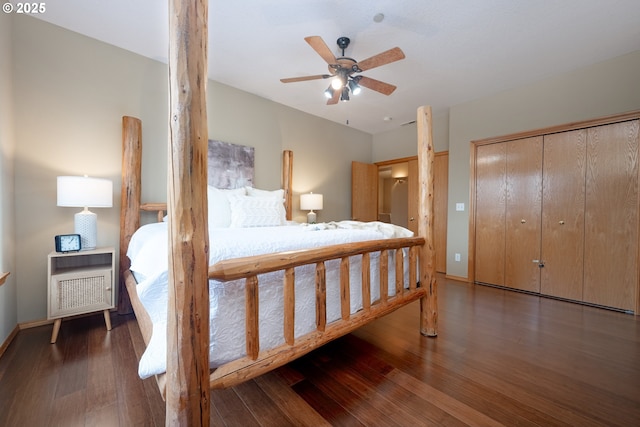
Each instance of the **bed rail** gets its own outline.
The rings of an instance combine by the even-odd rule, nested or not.
[[[232,259],[219,262],[209,268],[209,278],[221,281],[245,279],[246,357],[228,363],[216,369],[210,376],[210,388],[226,388],[258,376],[301,356],[330,341],[348,333],[367,323],[425,295],[426,289],[418,284],[420,251],[425,243],[425,239],[420,237],[368,241]],[[266,351],[260,351],[258,311],[258,275],[276,271],[284,271],[284,321],[283,328],[284,344]],[[294,339],[295,321],[295,267],[315,264],[316,310],[316,330]],[[327,325],[325,261],[340,260],[340,292],[341,318]],[[362,256],[361,283],[362,309],[352,314],[350,310],[350,287],[349,278],[350,260],[351,256]],[[370,254],[380,252],[380,299],[371,303]],[[388,297],[389,254],[395,260],[395,296]],[[408,249],[409,287],[404,288],[404,251]]]

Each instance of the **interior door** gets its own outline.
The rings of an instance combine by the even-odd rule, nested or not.
[[[475,280],[479,282],[498,285],[504,285],[505,267],[505,227],[506,205],[505,197],[506,173],[506,143],[501,143],[476,146],[476,196],[475,205],[476,209],[475,222]]]
[[[433,201],[434,213],[433,218],[436,272],[446,273],[447,224],[448,180],[448,152],[435,153],[433,168],[434,168],[434,182]],[[418,231],[418,202],[419,198],[418,179],[418,165],[417,158],[400,159],[396,162],[390,161],[377,165],[380,176],[384,178],[379,182],[386,182],[386,178],[389,167],[393,170],[393,166],[406,164],[407,196],[407,216],[406,226],[417,235]],[[382,214],[389,211],[385,210],[387,193],[380,188],[378,204]],[[391,221],[396,224],[404,224],[397,220],[398,216],[392,216]],[[381,184],[384,188],[388,184]]]
[[[541,270],[541,293],[554,296],[576,300],[582,300],[584,261],[584,226],[586,151],[586,129],[544,135],[542,235],[542,243],[541,260],[545,266]]]
[[[439,153],[435,153],[434,164],[434,239],[436,272],[446,273],[447,224],[448,194],[448,152],[443,152]],[[417,187],[416,189],[416,201],[417,203]]]
[[[408,227],[417,237],[418,233],[418,163],[416,158],[408,161],[408,174],[407,178],[408,186],[408,222],[407,220]]]
[[[532,292],[540,292],[540,273],[539,269],[542,196],[542,167],[543,137],[539,136],[506,142],[506,219],[505,286]]]
[[[351,215],[352,219],[365,222],[372,221],[376,221],[378,218],[377,212],[378,208],[377,195],[378,197],[378,168],[376,165],[352,161],[352,181],[351,185],[352,203]]]
[[[585,268],[583,301],[633,311],[635,307],[635,291],[638,281],[638,209],[640,201],[638,191],[638,158],[639,120],[624,122],[589,128],[587,143],[586,199],[585,220]]]

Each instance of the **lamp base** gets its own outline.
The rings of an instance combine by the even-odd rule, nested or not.
[[[310,224],[315,224],[316,222],[317,216],[315,212],[311,211],[307,214],[307,222]]]
[[[75,233],[81,235],[81,250],[91,250],[96,248],[97,244],[97,215],[86,208],[83,211],[79,212],[74,215],[74,225]]]

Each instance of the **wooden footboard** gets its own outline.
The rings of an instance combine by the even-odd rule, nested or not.
[[[420,237],[369,241],[225,260],[209,267],[209,278],[221,281],[245,279],[246,356],[225,364],[212,371],[210,375],[210,387],[214,389],[231,387],[281,366],[315,349],[399,308],[404,305],[427,296],[427,289],[419,283],[420,252],[425,240]],[[284,320],[282,330],[284,344],[264,351],[260,349],[258,316],[259,310],[258,275],[284,270]],[[315,265],[316,311],[316,330],[299,337],[294,338],[295,322],[295,268],[305,265]],[[340,260],[340,319],[327,324],[325,263],[332,260]],[[144,340],[147,346],[151,337],[153,326],[148,314],[137,296],[136,282],[131,271],[127,270],[122,275]],[[351,314],[350,256],[361,256],[361,283],[362,309]],[[371,303],[371,254],[380,252],[379,274],[380,298]],[[162,396],[166,397],[166,374],[155,376]],[[389,253],[394,261],[395,280],[389,284]],[[408,252],[408,286],[405,286],[405,252]],[[389,285],[395,289],[395,295],[388,296]]]
[[[419,285],[419,252],[426,241],[420,237],[369,241],[233,259],[219,262],[209,268],[209,278],[221,281],[245,279],[246,350],[247,356],[219,367],[210,376],[210,388],[226,388],[263,374],[311,351],[326,343],[342,336],[371,321],[387,314],[408,303],[426,296],[427,290]],[[284,344],[266,351],[260,351],[258,312],[258,275],[276,271],[284,271],[284,317],[283,332]],[[316,312],[316,330],[298,338],[294,338],[295,317],[295,267],[315,264]],[[325,262],[340,259],[340,292],[341,318],[327,325]],[[361,291],[363,308],[355,313],[350,314],[350,260],[351,256],[362,256],[361,271]],[[380,252],[380,299],[371,303],[370,254]],[[394,296],[388,297],[389,255],[391,251],[395,264]],[[409,251],[409,287],[405,288],[403,247]]]

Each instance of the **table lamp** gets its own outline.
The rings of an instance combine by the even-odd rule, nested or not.
[[[107,179],[93,178],[86,176],[59,176],[57,179],[57,206],[66,207],[80,207],[85,208],[80,212],[76,213],[74,217],[74,227],[75,233],[81,235],[81,244],[82,250],[88,250],[95,249],[97,244],[97,215],[87,208],[112,207],[113,195],[112,181]]]
[[[315,194],[311,192],[307,194],[300,194],[300,210],[311,210],[307,215],[307,222],[310,224],[316,224],[316,214],[314,210],[323,210],[323,194]]]

